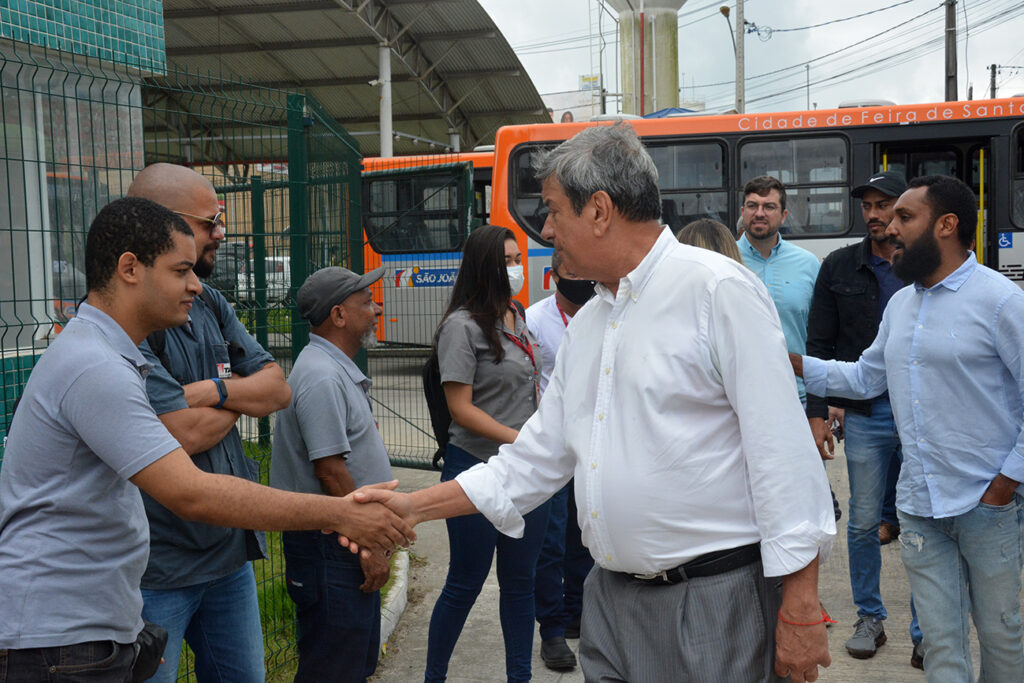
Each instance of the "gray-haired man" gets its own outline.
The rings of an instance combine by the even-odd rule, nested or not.
[[[596,296],[576,314],[537,413],[497,456],[450,481],[413,494],[357,494],[357,499],[383,500],[412,523],[479,510],[509,536],[523,533],[523,515],[546,500],[574,476],[583,537],[597,565],[587,579],[579,656],[586,680],[771,680],[774,674],[813,682],[830,659],[817,594],[818,555],[829,547],[836,530],[826,480],[792,380],[779,321],[766,289],[751,272],[724,256],[680,244],[661,223],[656,167],[630,127],[620,126],[587,128],[539,161],[538,173],[549,214],[542,235],[553,243],[569,276],[597,280]]]

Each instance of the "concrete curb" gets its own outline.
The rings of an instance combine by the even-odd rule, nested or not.
[[[407,550],[400,550],[394,554],[393,565],[393,582],[381,607],[381,625],[380,640],[382,653],[386,654],[387,643],[396,628],[407,603],[409,564],[409,556]]]

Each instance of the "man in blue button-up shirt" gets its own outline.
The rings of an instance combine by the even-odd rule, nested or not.
[[[870,399],[888,389],[902,444],[904,460],[897,491],[902,553],[924,633],[925,669],[930,681],[969,681],[973,675],[968,646],[969,612],[980,634],[982,681],[1024,681],[1020,596],[1024,531],[1024,499],[1017,485],[1024,479],[1024,292],[1007,278],[977,263],[971,248],[976,228],[976,199],[969,187],[951,177],[929,176],[914,180],[898,201],[888,233],[895,244],[894,272],[914,284],[895,293],[885,311],[877,337],[856,363],[792,357],[811,394]]]
[[[780,230],[787,216],[785,187],[776,177],[760,176],[749,181],[744,188],[744,202],[741,208],[741,219],[745,230],[738,241],[738,247],[744,262],[766,286],[778,313],[789,352],[803,355],[806,351],[807,324],[814,288],[820,265],[817,257],[809,251],[781,239]],[[801,401],[805,400],[804,385],[799,380],[797,384]]]

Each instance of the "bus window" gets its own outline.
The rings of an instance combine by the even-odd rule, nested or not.
[[[674,233],[690,222],[699,218],[708,218],[727,223],[728,204],[726,191],[725,154],[723,146],[717,143],[701,142],[687,142],[664,145],[650,144],[648,150],[658,169],[662,204],[662,220]]]
[[[740,148],[740,175],[737,186],[741,188],[748,180],[761,175],[769,175],[777,178],[786,185],[788,217],[782,231],[787,234],[800,235],[818,235],[844,233],[851,227],[848,216],[849,195],[847,143],[842,136],[830,136],[756,141],[744,143]]]
[[[879,170],[895,171],[902,173],[907,180],[922,176],[935,174],[956,177],[960,177],[959,168],[959,152],[953,148],[905,151],[897,149],[887,148],[884,152],[884,168],[879,164]]]
[[[365,233],[372,247],[377,253],[442,252],[457,251],[461,249],[470,228],[470,215],[472,211],[470,169],[468,164],[457,164],[446,167],[414,168],[393,172],[369,173],[364,175],[363,201]]]
[[[1014,136],[1013,159],[1012,200],[1012,221],[1016,227],[1024,228],[1024,128],[1018,128]]]
[[[516,149],[513,154],[510,166],[513,173],[513,193],[514,201],[512,207],[517,221],[531,238],[543,244],[549,244],[540,237],[547,215],[547,210],[542,201],[541,194],[541,183],[536,179],[532,166],[534,156],[552,149],[555,145],[532,145]]]

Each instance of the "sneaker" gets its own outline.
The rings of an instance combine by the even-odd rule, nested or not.
[[[924,654],[923,643],[919,642],[914,643],[913,650],[910,662],[912,667],[922,670],[924,669]]]
[[[872,657],[876,654],[877,648],[886,642],[886,636],[882,621],[871,617],[860,617],[855,625],[855,633],[844,645],[851,656],[858,659],[867,659]]]
[[[881,545],[886,545],[897,539],[900,533],[900,526],[884,521],[880,523],[878,532],[879,540]]]
[[[573,652],[568,646],[564,637],[555,637],[549,639],[543,640],[541,646],[541,656],[547,668],[556,671],[565,671],[574,669],[576,666],[576,658]]]

